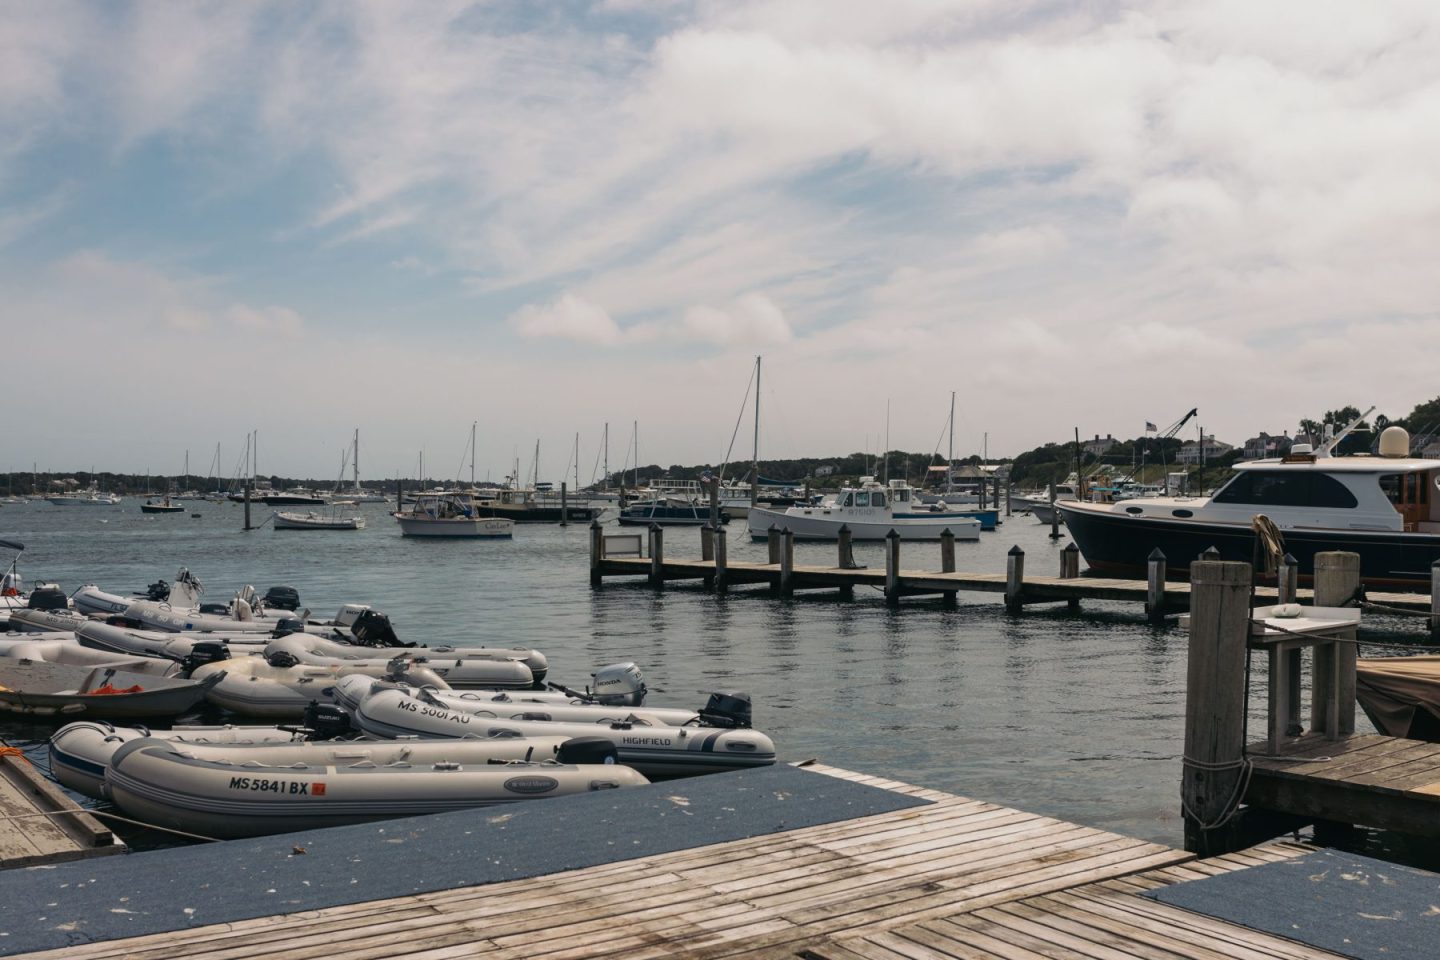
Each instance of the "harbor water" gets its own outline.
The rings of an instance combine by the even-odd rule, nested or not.
[[[0,536],[26,544],[19,566],[27,581],[56,580],[67,593],[90,581],[111,592],[129,593],[187,566],[207,587],[206,600],[225,601],[241,586],[292,585],[315,615],[331,616],[343,602],[367,602],[388,614],[402,641],[535,647],[550,656],[552,680],[579,687],[600,664],[633,659],[644,669],[653,704],[698,705],[710,690],[742,690],[754,697],[756,726],[774,737],[783,761],[809,758],[1176,846],[1182,841],[1179,802],[1187,637],[1177,624],[1149,625],[1136,606],[1089,601],[1078,614],[1054,604],[1008,616],[996,594],[961,594],[954,608],[928,598],[906,599],[901,610],[887,608],[879,591],[858,590],[852,602],[819,592],[784,601],[752,586],[718,598],[698,584],[672,584],[660,591],[614,579],[596,591],[588,586],[588,527],[518,524],[510,542],[403,539],[384,504],[362,505],[368,525],[359,532],[241,531],[242,506],[193,501],[185,514],[145,516],[133,498],[115,507],[8,505],[0,512]],[[999,573],[1013,544],[1025,549],[1028,573],[1055,574],[1066,539],[1051,541],[1048,527],[1018,514],[977,542],[955,544],[958,570]],[[0,733],[43,765],[45,739],[54,725],[5,720]],[[699,557],[699,531],[674,527],[666,532],[667,557]],[[729,531],[731,560],[764,560],[765,544],[749,542],[742,520]],[[939,544],[905,543],[903,567],[939,569]],[[797,544],[796,564],[834,564],[834,544]],[[1264,694],[1258,677],[1252,688],[1250,730],[1263,730]],[[857,563],[883,568],[880,544],[855,544]]]

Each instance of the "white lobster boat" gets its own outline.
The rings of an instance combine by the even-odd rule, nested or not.
[[[514,521],[502,518],[482,516],[484,512],[471,493],[460,491],[435,491],[418,494],[414,502],[409,508],[392,514],[399,524],[403,535],[409,537],[499,539],[513,538]]]
[[[614,763],[615,750],[607,743],[584,742],[574,753],[586,762],[575,762],[564,746],[555,761],[505,762],[440,760],[418,763],[407,760],[382,763],[367,756],[348,764],[335,754],[353,748],[328,745],[319,748],[332,754],[315,760],[278,764],[239,760],[240,752],[146,738],[123,744],[110,759],[105,774],[105,792],[127,815],[154,825],[217,838],[248,837],[458,810],[525,800],[644,785],[649,782],[637,771]],[[443,755],[457,755],[491,745],[470,740],[447,744]],[[398,749],[414,751],[416,745],[404,744]]]
[[[774,764],[776,758],[773,740],[756,730],[743,728],[653,726],[630,722],[584,723],[490,718],[440,705],[401,689],[381,689],[364,698],[353,713],[356,727],[372,736],[390,738],[525,737],[555,735],[605,738],[615,745],[619,761],[651,777],[672,777],[735,770]]]
[[[901,480],[890,481],[888,486],[877,483],[873,477],[863,477],[858,488],[844,488],[837,496],[818,506],[800,505],[781,510],[757,507],[747,514],[747,523],[752,539],[766,539],[770,527],[787,529],[799,540],[838,540],[841,527],[847,527],[853,541],[882,541],[893,531],[903,540],[939,540],[947,530],[958,540],[979,540],[982,522],[971,517],[928,512],[929,508],[915,502],[913,488]]]
[[[283,511],[278,511],[273,514],[272,525],[275,530],[315,530],[330,531],[363,529],[365,525],[365,518],[357,514],[343,514],[337,506],[326,512],[308,511],[304,513]]]

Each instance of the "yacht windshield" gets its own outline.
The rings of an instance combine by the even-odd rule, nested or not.
[[[1355,497],[1341,482],[1326,474],[1313,471],[1266,471],[1254,470],[1240,473],[1213,497],[1213,502],[1273,506],[1314,507],[1348,509],[1358,506]]]

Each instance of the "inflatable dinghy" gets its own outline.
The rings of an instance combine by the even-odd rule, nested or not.
[[[620,722],[610,724],[492,719],[434,704],[402,689],[382,689],[364,698],[352,714],[356,727],[370,736],[435,738],[474,736],[485,738],[500,736],[525,737],[555,735],[605,738],[615,745],[620,762],[635,768],[649,777],[683,776],[770,765],[775,762],[775,746],[768,736],[751,729],[651,726]]]
[[[65,610],[25,609],[12,610],[7,630],[21,632],[73,632],[78,626],[95,621],[83,615]]]
[[[296,732],[275,727],[217,726],[186,726],[154,731],[142,726],[117,726],[107,722],[81,721],[64,725],[50,738],[49,749],[51,771],[57,780],[66,787],[91,798],[102,799],[105,768],[114,752],[126,742],[151,737],[190,743],[234,743],[285,744],[297,739]]]
[[[95,649],[82,645],[73,633],[36,633],[19,635],[14,638],[0,638],[0,656],[10,658],[86,667],[112,667],[132,673],[160,676],[176,676],[182,673],[182,666],[176,662],[141,656],[135,656]]]
[[[402,659],[391,661],[360,661],[346,665],[300,664],[277,658],[244,656],[201,665],[191,673],[192,679],[203,679],[217,673],[224,673],[225,677],[208,691],[207,700],[238,715],[283,720],[301,719],[310,702],[332,703],[335,682],[341,677],[353,673],[421,685],[429,683],[445,690],[446,682],[432,671]]]
[[[105,792],[127,815],[151,824],[217,838],[249,837],[425,814],[641,785],[649,781],[635,770],[613,763],[614,751],[609,744],[582,740],[574,751],[562,746],[558,761],[500,763],[441,761],[417,763],[404,760],[383,765],[367,758],[345,766],[336,761],[269,766],[212,759],[185,744],[147,737],[121,745],[111,758],[105,773]],[[573,762],[572,753],[589,762]],[[466,744],[453,744],[455,750],[467,749]]]
[[[402,660],[442,678],[450,688],[525,688],[534,686],[533,675],[526,664],[518,660],[465,659],[429,655],[429,651],[407,648],[394,658],[373,658],[335,657],[319,652],[314,644],[326,642],[310,636],[293,634],[271,641],[265,648],[265,658],[278,663],[290,661],[307,665],[340,668],[342,673],[366,673],[375,677],[390,672],[389,664]]]
[[[437,646],[382,647],[362,646],[340,642],[315,635],[291,633],[279,639],[288,639],[300,644],[313,656],[347,660],[380,658],[389,659],[399,656],[424,657],[436,663],[447,660],[518,661],[525,664],[535,682],[543,680],[548,670],[548,662],[544,654],[537,650],[520,648]]]

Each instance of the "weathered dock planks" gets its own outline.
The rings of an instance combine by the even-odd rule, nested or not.
[[[827,767],[820,772],[930,799],[932,805],[540,877],[66,948],[27,958],[170,960],[303,960],[343,953],[349,960],[495,958],[723,958],[749,956],[851,959],[858,957],[1142,957],[1274,956],[1308,960],[1331,955],[1142,899],[1137,894],[1156,886],[1296,856],[1303,848],[1282,844],[1206,862],[1166,847],[999,806]]]
[[[0,869],[54,863],[119,852],[125,849],[112,833],[32,768],[22,755],[16,752],[0,755]]]

